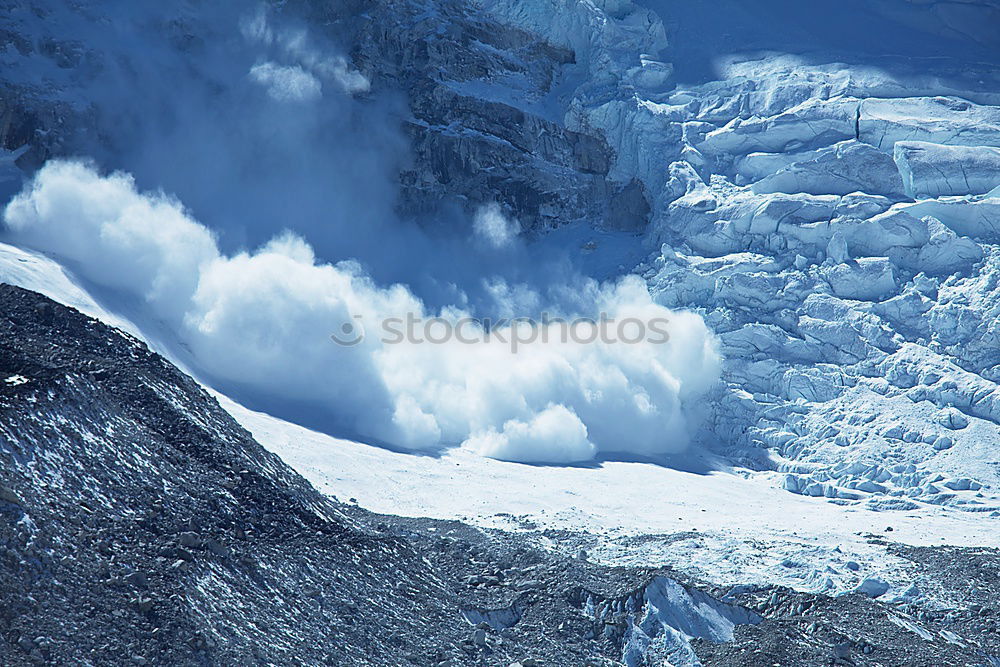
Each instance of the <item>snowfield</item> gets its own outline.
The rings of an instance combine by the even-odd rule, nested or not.
[[[883,546],[870,540],[874,537],[920,546],[954,545],[1000,547],[1000,532],[993,530],[984,515],[929,505],[907,511],[875,511],[869,508],[792,494],[782,489],[781,474],[711,469],[711,460],[687,461],[687,468],[702,468],[696,472],[647,463],[609,462],[587,467],[543,467],[492,460],[458,449],[439,456],[413,456],[327,436],[247,409],[220,396],[223,406],[267,448],[275,452],[323,492],[380,513],[462,520],[478,526],[511,530],[568,530],[600,536],[587,550],[590,558],[613,565],[668,565],[725,584],[778,584],[801,590],[831,595],[852,590],[872,575],[892,583],[892,596],[919,580],[919,573],[903,566],[904,560],[889,556]]]

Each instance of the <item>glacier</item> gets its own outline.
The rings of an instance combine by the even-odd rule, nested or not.
[[[783,53],[730,59],[717,80],[689,87],[648,75],[647,68],[663,71],[655,56],[666,46],[664,25],[645,7],[624,3],[545,3],[546,8],[528,12],[522,3],[490,3],[491,13],[576,51],[580,65],[591,68],[560,110],[568,128],[598,130],[615,155],[609,175],[619,182],[641,182],[651,207],[645,242],[656,249],[637,268],[659,303],[702,313],[723,344],[723,381],[702,441],[747,466],[785,473],[785,490],[878,509],[914,509],[924,504],[941,504],[997,516],[997,473],[997,352],[994,344],[997,256],[1000,119],[994,73],[985,63],[963,63],[964,76],[952,76],[956,63],[914,65],[911,73],[896,73],[873,64],[812,63],[816,58]],[[996,8],[976,5],[988,18]]]

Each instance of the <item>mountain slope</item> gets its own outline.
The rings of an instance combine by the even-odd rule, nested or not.
[[[444,200],[470,208],[493,199],[534,231],[584,222],[568,236],[538,234],[534,247],[540,256],[569,249],[574,259],[599,265],[616,244],[628,244],[630,260],[610,272],[641,274],[658,303],[700,313],[720,340],[724,369],[696,442],[743,468],[779,472],[785,490],[876,510],[914,510],[943,505],[995,517],[999,501],[997,307],[1000,115],[995,41],[977,28],[997,14],[996,2],[879,3],[843,19],[865,21],[856,33],[836,41],[839,21],[826,25],[819,43],[807,35],[833,8],[796,9],[781,0],[766,3],[756,16],[729,5],[719,31],[708,30],[714,10],[702,3],[644,2],[359,2],[335,6],[296,4],[312,31],[343,45],[374,95],[397,95],[402,101],[385,122],[402,127],[405,165],[393,164],[402,214],[416,216]],[[100,127],[107,101],[96,92],[141,84],[119,72],[95,44],[104,40],[101,17],[53,3],[48,22],[12,4],[4,16],[25,44],[7,55],[11,126],[3,141],[21,165],[87,148],[73,141],[77,131],[111,135],[103,150],[112,165],[117,127]],[[236,10],[217,21],[182,2],[178,21],[161,12],[129,14],[137,29],[165,23],[152,52],[191,81],[210,80],[212,92],[246,85],[246,71],[217,67],[214,44],[239,39]],[[672,73],[671,57],[683,70],[702,69],[713,55],[712,80],[701,70],[693,86]],[[919,33],[942,37],[925,56],[914,41]],[[601,227],[640,232],[640,236],[609,238]],[[379,106],[360,99],[362,117]],[[320,238],[327,227],[316,223],[307,232]],[[744,31],[750,40],[741,46],[733,31]],[[340,236],[362,235],[362,224]],[[326,182],[308,181],[318,193]]]
[[[11,664],[32,656],[63,664],[80,655],[92,664],[123,663],[128,654],[154,656],[162,663],[232,662],[253,654],[279,662],[291,655],[316,663],[329,654],[338,661],[398,653],[388,637],[350,618],[378,615],[384,625],[442,626],[431,634],[448,634],[447,594],[413,551],[397,541],[370,535],[353,524],[274,456],[261,449],[201,388],[135,340],[31,293],[4,285],[0,362],[4,375],[0,445],[4,455],[4,635]],[[399,571],[407,572],[407,585],[425,601],[390,594],[387,584]]]
[[[518,538],[488,535],[461,525],[392,520],[344,506],[318,493],[274,455],[264,450],[199,386],[137,340],[37,294],[2,283],[0,293],[0,516],[0,586],[5,602],[0,615],[0,656],[5,664],[298,664],[377,665],[495,664],[529,657],[566,665],[621,655],[621,633],[601,637],[583,612],[587,598],[641,595],[651,581],[670,582],[680,599],[708,597],[652,570],[614,570],[543,553]],[[712,602],[713,615],[730,608],[731,625],[756,617],[733,606]],[[547,627],[575,627],[563,637],[549,637]],[[684,612],[697,624],[700,610]],[[727,639],[714,631],[705,635],[717,641]]]
[[[353,197],[324,199],[331,173],[379,174],[393,185],[358,198],[412,219],[495,200],[528,231],[536,257],[564,253],[602,277],[639,274],[658,304],[699,313],[718,337],[726,361],[695,441],[697,461],[725,458],[725,476],[618,461],[585,469],[540,470],[479,460],[463,450],[419,458],[328,438],[225,404],[260,441],[326,492],[384,512],[468,518],[480,525],[568,527],[592,533],[530,535],[544,547],[620,564],[678,564],[718,583],[787,584],[801,593],[845,594],[877,574],[891,584],[863,621],[820,640],[796,626],[789,642],[816,664],[839,643],[891,647],[897,664],[918,664],[911,649],[970,664],[996,653],[981,636],[995,627],[990,594],[978,592],[994,573],[992,550],[915,550],[890,544],[995,545],[1000,507],[1000,305],[1000,81],[997,74],[996,1],[856,2],[816,7],[775,0],[755,4],[547,0],[282,3],[274,15],[344,48],[332,71],[364,77],[372,85],[349,104],[331,94],[305,111],[254,115],[274,102],[249,76],[260,60],[319,71],[312,54],[246,44],[238,19],[254,13],[186,1],[151,11],[129,3],[80,4],[0,2],[9,48],[3,53],[0,194],[12,194],[46,158],[92,152],[107,167],[134,168],[139,182],[177,194],[195,210],[258,215],[268,238],[277,222],[299,225],[307,237],[364,237],[368,218],[351,219]],[[13,566],[38,561],[41,573],[75,549],[100,566],[89,581],[115,581],[142,562],[160,563],[150,586],[206,563],[205,590],[229,586],[248,609],[262,600],[242,571],[213,569],[222,555],[184,546],[196,566],[177,556],[180,533],[205,534],[238,555],[241,548],[287,578],[291,599],[313,586],[308,564],[281,551],[289,537],[304,531],[310,555],[328,548],[309,523],[417,574],[427,595],[446,576],[380,533],[372,535],[363,512],[325,500],[262,450],[187,379],[165,378],[139,348],[78,349],[95,330],[13,305],[4,394],[34,400],[10,405],[0,429],[23,480],[9,482],[11,587],[24,592],[37,580],[58,599],[59,586]],[[211,639],[243,658],[265,631],[245,636],[241,618],[226,626],[212,600],[170,598],[180,590],[163,584],[154,599],[169,620],[164,636],[197,642],[210,620],[235,640]],[[306,606],[302,615],[347,637],[329,652],[335,660],[396,659],[391,641]],[[403,627],[420,604],[397,607],[343,549],[322,563],[345,570],[352,593],[393,609],[389,627]],[[754,664],[736,653],[774,638],[770,622],[736,629],[737,643],[697,649],[724,664]],[[452,628],[461,600],[434,596],[428,633],[465,647],[470,628]],[[33,612],[9,619],[18,656],[70,650],[28,637]],[[275,650],[322,658],[274,607],[268,627],[281,628]],[[589,652],[570,634],[539,649],[565,661]],[[856,636],[898,608],[897,639]],[[102,610],[146,594],[124,586],[97,592]],[[109,12],[147,38],[141,48],[107,28]],[[599,654],[623,658],[628,636],[610,629]],[[178,497],[179,515],[146,496],[151,486]],[[449,651],[417,637],[419,662]],[[121,315],[144,307],[112,297],[100,302]],[[775,603],[781,633],[798,607]],[[379,228],[370,261],[394,244]],[[235,191],[215,187],[221,172],[239,174]],[[200,115],[202,108],[232,109],[226,123]],[[177,110],[199,112],[152,114],[137,98]],[[893,665],[880,649],[851,659]],[[856,609],[838,598],[827,607],[829,617]],[[0,278],[16,282],[25,273],[0,264]],[[237,169],[219,170],[213,159],[231,153]],[[289,184],[301,215],[284,215]],[[905,624],[931,620],[931,638]],[[135,545],[126,540],[135,516],[142,522]],[[328,213],[351,221],[346,229],[326,224]],[[929,643],[902,650],[907,633]],[[204,659],[230,659],[211,646]],[[24,548],[34,529],[47,538]],[[311,339],[327,344],[325,323]],[[778,645],[774,660],[795,660]],[[110,652],[88,638],[99,659]],[[231,46],[240,58],[217,60]]]
[[[530,536],[480,530],[457,523],[374,515],[320,495],[272,454],[262,449],[205,391],[135,339],[32,292],[0,284],[0,540],[0,657],[5,665],[282,664],[389,665],[639,665],[669,663],[683,666],[780,664],[801,667],[829,660],[858,665],[987,664],[996,652],[996,593],[988,584],[1000,565],[996,550],[893,549],[924,569],[926,590],[953,609],[944,613],[917,603],[921,593],[909,592],[893,606],[857,593],[835,599],[768,586],[714,587],[664,569],[608,568],[589,562],[585,553],[561,557],[550,545],[587,537],[559,531]]]

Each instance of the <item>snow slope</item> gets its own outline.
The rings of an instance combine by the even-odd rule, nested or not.
[[[534,466],[485,459],[458,449],[439,456],[411,456],[331,437],[249,410],[222,397],[223,406],[267,448],[275,452],[322,491],[376,512],[463,520],[476,525],[512,530],[558,529],[591,533],[600,537],[587,544],[589,557],[612,564],[666,564],[726,584],[776,583],[797,589],[832,594],[852,590],[868,576],[880,576],[892,583],[897,594],[920,577],[870,538],[875,536],[912,545],[1000,546],[1000,532],[990,529],[983,516],[932,505],[904,512],[884,512],[785,492],[779,474],[711,469],[709,461],[700,461],[704,469],[694,472],[647,463],[611,462],[580,468]]]

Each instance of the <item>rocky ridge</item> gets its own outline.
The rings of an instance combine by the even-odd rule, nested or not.
[[[531,657],[549,664],[577,664],[619,654],[615,642],[596,642],[580,613],[582,585],[609,596],[624,588],[641,589],[652,576],[648,571],[615,572],[599,566],[567,563],[510,538],[489,539],[466,526],[392,529],[388,519],[359,511],[320,495],[274,455],[261,448],[201,387],[135,339],[32,292],[2,284],[0,331],[0,512],[0,585],[6,601],[0,617],[0,655],[4,664],[379,664],[391,665],[488,664]],[[570,642],[549,635],[549,628],[566,620],[576,628]],[[517,610],[515,617],[487,610],[498,605]],[[503,639],[498,632],[517,624]]]

